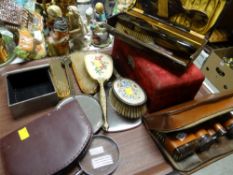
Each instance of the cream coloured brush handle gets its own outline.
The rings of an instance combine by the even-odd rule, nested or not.
[[[104,87],[104,82],[103,80],[99,80],[100,90],[100,103],[102,108],[103,116],[103,130],[107,131],[109,127],[107,117],[106,102],[106,97]]]

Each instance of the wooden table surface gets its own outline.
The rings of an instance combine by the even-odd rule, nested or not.
[[[172,171],[171,166],[165,160],[149,135],[143,125],[141,125],[134,129],[122,132],[114,133],[107,133],[106,135],[114,139],[117,144],[118,144],[120,152],[120,161],[119,165],[117,169],[114,173],[114,175],[127,175],[136,174],[141,175],[148,174],[166,174]],[[0,125],[0,138],[4,137],[7,134],[14,130],[19,128],[41,116],[52,109],[52,108],[41,111],[24,117],[16,120],[13,118],[7,105],[7,101],[6,86],[4,80],[5,76],[4,74],[9,71],[42,64],[46,64],[49,60],[47,59],[40,60],[16,65],[11,65],[4,67],[0,69]],[[4,175],[3,161],[0,158],[0,175]],[[77,83],[75,88],[78,88]]]

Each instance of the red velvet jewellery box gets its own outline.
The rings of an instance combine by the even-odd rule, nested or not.
[[[148,104],[149,112],[154,112],[160,109],[184,102],[193,99],[202,84],[204,77],[202,73],[195,65],[191,63],[188,68],[184,70],[172,69],[173,68],[162,64],[160,59],[157,59],[153,53],[148,53],[126,43],[120,39],[115,38],[112,55],[114,61],[114,65],[119,72],[122,76],[130,78],[136,81],[145,91],[148,97]]]

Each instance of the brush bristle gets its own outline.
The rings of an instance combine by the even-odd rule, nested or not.
[[[134,119],[142,117],[147,111],[147,109],[146,104],[145,104],[138,106],[131,106],[124,103],[117,99],[117,98],[114,94],[112,90],[112,87],[109,91],[109,95],[110,101],[113,107],[118,113],[127,118]]]
[[[128,27],[126,26],[128,25],[124,25],[118,22],[116,25],[116,30],[117,30],[122,33],[124,33],[130,35],[130,36],[135,38],[145,43],[152,44],[154,43],[154,41],[153,37],[152,37],[145,32],[141,30],[140,31],[136,31],[131,29]]]

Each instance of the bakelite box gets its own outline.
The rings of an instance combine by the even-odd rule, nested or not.
[[[49,107],[58,104],[58,98],[50,76],[49,71],[49,65],[43,65],[41,66],[33,67],[25,69],[18,70],[7,73],[6,77],[7,91],[8,105],[12,113],[14,118],[32,113]]]

